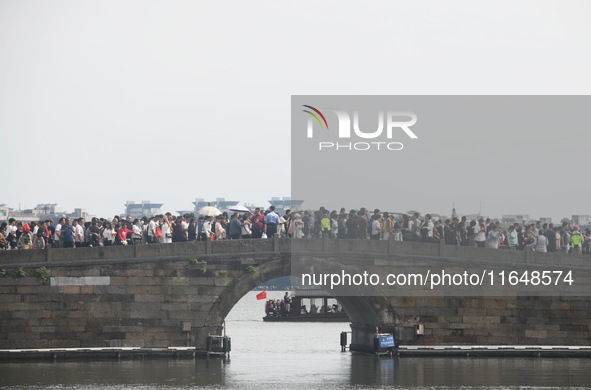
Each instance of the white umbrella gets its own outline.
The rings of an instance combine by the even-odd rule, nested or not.
[[[245,212],[249,212],[250,210],[246,207],[244,206],[239,203],[229,208],[230,211]]]
[[[395,212],[389,212],[389,214],[404,216],[410,217],[413,215],[407,214],[409,213]]]
[[[205,206],[198,211],[198,214],[204,216],[210,216],[214,217],[219,215],[223,213],[220,210],[213,206]]]

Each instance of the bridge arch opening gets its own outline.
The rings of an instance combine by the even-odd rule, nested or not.
[[[247,273],[238,278],[228,285],[215,301],[205,321],[205,327],[207,331],[223,323],[233,309],[243,297],[247,296],[252,290],[270,280],[291,275],[291,266],[289,261],[285,259],[280,259],[260,264],[255,273]],[[356,296],[336,296],[335,298],[349,318],[351,327],[361,327],[371,330],[385,322],[381,317],[382,309],[388,302],[385,298]],[[264,314],[263,307],[263,301],[260,301],[260,315],[256,318],[261,321]],[[350,326],[345,323],[340,323],[344,325],[341,330],[350,330]],[[197,334],[197,344],[201,343],[199,339],[204,339],[202,335]],[[336,335],[326,335],[330,338],[334,336],[336,341]],[[233,325],[229,323],[230,331]],[[254,300],[255,296],[249,297]],[[281,295],[285,292],[281,291]]]

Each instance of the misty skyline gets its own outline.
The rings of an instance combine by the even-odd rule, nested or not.
[[[0,202],[29,209],[40,203],[60,203],[65,210],[83,207],[99,217],[123,212],[125,201],[147,199],[164,204],[163,210],[188,210],[196,197],[235,199],[244,203],[264,205],[270,196],[291,196],[291,171],[300,157],[291,155],[290,100],[292,95],[467,95],[562,94],[585,95],[591,93],[591,24],[591,2],[579,0],[468,1],[341,1],[280,3],[265,1],[227,3],[177,0],[165,2],[149,0],[82,2],[68,0],[42,1],[0,0],[0,159],[4,162]],[[486,181],[462,196],[441,194],[429,201],[403,195],[392,202],[393,211],[414,210],[449,213],[454,200],[459,212],[476,213],[482,200],[482,213],[493,216],[521,213],[555,218],[591,212],[584,198],[590,187],[587,181],[565,176],[551,181],[526,183],[538,189],[533,196],[519,198],[512,202],[485,196]],[[537,153],[496,157],[535,162],[550,157],[584,166],[584,156],[549,154],[548,149],[530,146],[538,141],[526,139],[522,142]],[[560,202],[546,202],[543,189],[547,186],[564,186],[564,195]],[[535,134],[548,145],[568,145],[572,139],[559,139],[560,132]],[[576,135],[577,145],[591,144],[589,131]],[[504,194],[507,190],[501,180],[494,187]],[[487,134],[476,135],[483,143],[490,142]],[[470,148],[470,141],[456,148]]]
[[[533,220],[537,220],[541,218],[552,218],[553,223],[558,223],[563,218],[570,218],[574,215],[587,215],[591,216],[589,212],[582,212],[560,216],[527,214],[527,212],[520,212],[504,213],[497,216],[486,212],[486,205],[477,205],[479,208],[472,210],[463,208],[462,205],[456,205],[456,213],[458,216],[481,215],[495,219],[501,220],[504,215],[528,215]],[[381,209],[382,212],[406,213],[410,211],[418,211],[422,218],[426,213],[439,215],[451,218],[454,203],[453,202],[448,210],[441,210],[429,209],[423,210],[414,208],[406,209],[396,208],[395,205]],[[118,210],[114,210],[105,214],[97,214],[90,205],[78,205],[70,209],[62,208],[64,213],[69,213],[73,212],[75,208],[85,209],[88,214],[99,217],[108,218],[118,215],[125,215],[125,205]],[[193,212],[194,206],[191,202],[191,207],[180,209],[173,209],[167,208],[165,203],[161,208],[162,213],[170,212],[176,215],[178,211],[189,212]],[[5,205],[17,211],[23,211],[29,209],[33,209],[38,205],[43,204],[47,204],[47,201],[42,203],[38,203],[30,207],[22,207],[10,205]],[[267,202],[264,204],[257,204],[245,203],[249,206],[267,208],[271,205]],[[334,206],[330,203],[326,203],[326,207],[330,210],[335,210],[338,212],[342,206]],[[369,205],[361,205],[355,208],[365,207],[371,212],[376,208]],[[215,199],[205,199],[205,201],[215,202]],[[303,210],[308,210],[304,204]],[[350,212],[349,207],[345,211]],[[57,202],[56,203],[61,206],[61,203]],[[160,202],[150,202],[154,204]],[[140,201],[135,203],[142,203]],[[243,204],[245,202],[238,202]]]

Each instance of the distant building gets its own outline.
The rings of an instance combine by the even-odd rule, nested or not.
[[[61,215],[65,213],[61,206],[59,204],[55,203],[53,204],[38,204],[35,208],[34,210],[37,210],[42,211],[43,214],[56,215]]]
[[[6,220],[13,218],[24,223],[29,223],[34,221],[38,221],[41,219],[50,219],[49,216],[43,214],[34,209],[26,209],[24,210],[14,210],[10,211],[6,217]]]
[[[526,214],[516,214],[512,215],[503,215],[502,218],[502,223],[509,224],[513,224],[517,223],[521,225],[526,223],[530,220],[530,216]]]
[[[50,219],[56,222],[62,217],[68,217],[71,219],[76,218],[83,218],[86,223],[91,220],[93,216],[88,213],[84,208],[77,208],[71,213],[65,212],[59,204],[38,204],[34,209],[15,210],[5,205],[0,205],[0,221],[8,220],[10,218],[14,218],[19,221],[27,223]]]
[[[81,218],[83,218],[85,222],[90,222],[94,216],[95,215],[90,215],[85,208],[75,208],[73,213],[66,213],[65,215],[71,219],[76,218],[76,219]]]
[[[572,225],[585,226],[590,225],[590,219],[588,215],[572,215]]]
[[[29,222],[38,221],[44,219],[51,219],[65,215],[65,213],[59,204],[38,204],[35,208],[31,209],[19,210],[15,210],[11,209],[9,213],[8,218],[14,218],[17,220],[24,222]]]
[[[157,215],[162,214],[161,209],[163,204],[157,203],[151,203],[148,199],[140,203],[136,203],[133,201],[127,201],[125,205],[126,207],[125,215],[128,215],[135,219],[136,218],[140,218],[144,216],[151,217]]]
[[[304,201],[300,200],[294,200],[289,197],[285,197],[281,198],[277,197],[272,197],[268,202],[273,206],[274,206],[276,211],[281,213],[285,212],[285,210],[289,209],[294,211],[301,210]]]
[[[0,221],[6,221],[9,219],[9,215],[10,213],[13,209],[9,207],[5,204],[0,204]]]
[[[542,224],[547,223],[549,224],[552,223],[552,218],[550,217],[542,217],[538,220],[542,222]]]

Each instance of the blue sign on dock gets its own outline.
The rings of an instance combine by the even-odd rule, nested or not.
[[[395,346],[394,336],[391,334],[387,334],[385,335],[379,335],[380,347],[380,349],[385,348],[390,348]]]

